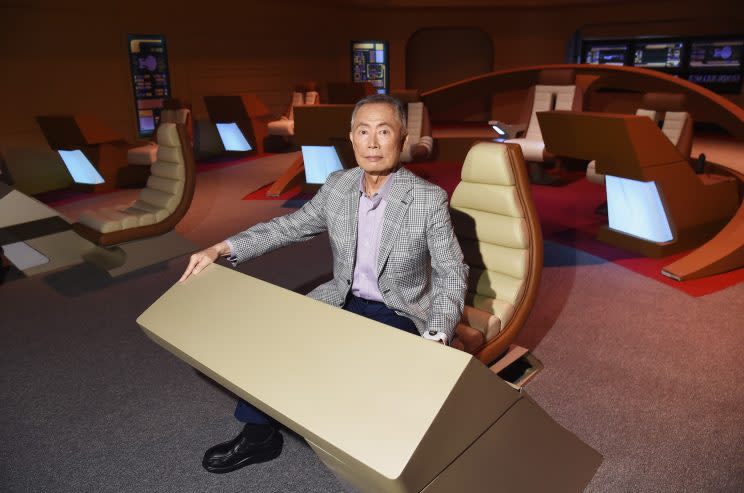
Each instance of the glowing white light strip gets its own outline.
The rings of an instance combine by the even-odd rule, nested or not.
[[[238,127],[236,123],[217,123],[216,126],[224,147],[228,151],[249,151],[253,149]]]
[[[312,184],[324,184],[329,174],[337,170],[341,170],[343,166],[333,146],[301,146],[304,163],[306,182]]]
[[[673,240],[671,229],[655,182],[643,182],[607,175],[606,182],[609,227],[614,230],[650,241],[658,243],[664,243]]]
[[[506,135],[506,132],[496,125],[492,125],[492,127],[498,134],[502,136]]]
[[[57,150],[71,176],[75,183],[84,184],[101,184],[105,181],[81,150],[74,150],[70,151],[64,150]]]

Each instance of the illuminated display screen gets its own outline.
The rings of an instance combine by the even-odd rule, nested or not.
[[[387,42],[379,41],[354,41],[351,48],[352,52],[352,82],[369,82],[374,86],[378,93],[387,93],[389,88],[389,70]]]
[[[614,65],[619,66],[626,65],[626,55],[628,51],[628,44],[618,44],[616,45],[597,45],[591,46],[586,50],[583,63],[599,65]]]
[[[310,184],[323,184],[330,174],[343,168],[342,164],[333,146],[301,146],[306,178],[306,182]]]
[[[139,137],[146,137],[152,134],[158,122],[164,99],[170,96],[167,50],[164,37],[157,35],[129,35],[129,49],[130,65],[137,115],[138,133]]]
[[[629,65],[659,70],[699,85],[717,93],[739,94],[744,84],[744,35],[733,33],[729,35],[719,37],[697,36],[670,38],[587,39],[582,41],[579,63],[598,65]]]
[[[57,150],[71,176],[75,183],[84,184],[101,184],[105,182],[103,178],[81,150]]]
[[[251,151],[252,147],[243,134],[236,123],[217,123],[216,126],[224,147],[226,151]]]
[[[634,57],[634,65],[638,67],[657,68],[680,68],[682,60],[683,42],[673,42],[640,43],[636,47]]]
[[[744,45],[744,40],[738,40],[734,41],[706,41],[694,42],[691,44],[689,68],[703,68],[714,67],[718,69],[725,68],[729,68],[736,69],[742,67],[742,48]]]
[[[605,175],[608,207],[608,222],[611,229],[653,242],[660,243],[672,241],[674,238],[655,182],[643,182],[614,176]]]

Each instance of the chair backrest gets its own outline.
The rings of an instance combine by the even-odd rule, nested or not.
[[[141,189],[138,199],[134,203],[116,208],[82,211],[79,221],[72,226],[80,235],[93,242],[102,245],[113,245],[127,241],[164,234],[174,228],[189,209],[195,188],[195,166],[192,148],[187,145],[187,134],[184,125],[172,123],[162,123],[157,129],[157,161],[151,165],[151,173],[145,188]]]
[[[424,110],[424,106],[423,102],[412,102],[407,104],[407,128],[409,141],[413,144],[417,143],[420,139],[422,135],[422,130]]]
[[[567,85],[563,86],[553,85],[536,85],[534,88],[534,95],[530,119],[527,127],[525,138],[532,140],[537,140],[542,141],[542,135],[537,117],[537,112],[546,111],[561,110],[576,111],[581,110],[581,105],[577,103],[581,102],[580,90],[574,85]]]
[[[173,213],[182,199],[186,177],[185,170],[185,161],[179,137],[175,123],[161,125],[157,134],[158,149],[156,162],[151,166],[151,174],[144,188],[140,192],[138,199],[169,213]]]
[[[470,269],[470,273],[463,320],[458,326],[453,346],[474,354],[483,362],[489,363],[501,355],[513,340],[524,323],[536,297],[542,269],[543,248],[542,235],[521,149],[517,144],[477,143],[469,151],[463,165],[460,182],[452,195],[450,206],[455,231]]]
[[[420,146],[425,149],[427,158],[431,151],[433,146],[433,142],[431,124],[428,111],[421,99],[420,92],[416,89],[400,89],[391,92],[392,96],[398,99],[407,106],[407,131],[408,137],[400,158],[402,162],[409,162],[414,160],[413,150],[416,146]]]
[[[640,107],[645,111],[655,111],[655,121],[663,121],[661,131],[677,148],[683,156],[689,157],[692,149],[693,131],[693,122],[689,113],[685,111],[686,105],[686,98],[685,94],[653,92],[643,94]],[[640,115],[641,108],[635,113]]]
[[[678,112],[666,111],[661,130],[668,139],[679,149],[682,155],[686,157],[690,156],[692,144],[692,121],[688,112]]]
[[[292,95],[292,99],[286,113],[286,118],[290,120],[294,120],[294,107],[300,105],[304,103],[304,95],[302,92],[294,91]]]
[[[193,146],[193,139],[194,133],[191,109],[190,105],[184,101],[176,98],[172,98],[164,100],[163,108],[160,113],[160,117],[158,125],[165,123],[174,123],[183,125],[186,130],[188,138],[188,145]],[[154,133],[155,140],[157,138],[157,127]]]
[[[320,97],[318,92],[316,91],[309,91],[305,93],[304,100],[304,104],[307,105],[315,105],[320,103]]]

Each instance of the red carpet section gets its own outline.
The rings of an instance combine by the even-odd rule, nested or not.
[[[309,200],[313,197],[314,193],[303,192],[300,186],[297,186],[290,189],[278,196],[271,197],[267,197],[266,193],[272,183],[269,183],[245,196],[244,196],[242,200],[285,200],[283,201],[292,200]]]
[[[595,239],[598,230],[605,224],[608,218],[594,214],[595,208],[605,200],[604,187],[592,184],[583,178],[563,186],[553,187],[534,185],[532,189],[545,239],[578,249],[608,261],[613,262],[630,270],[696,297],[712,293],[744,281],[744,269],[696,280],[681,282],[675,281],[662,275],[660,271],[663,267],[684,256],[686,252],[658,259],[647,258],[603,243]],[[412,172],[442,187],[451,196],[459,180],[462,163],[415,163],[405,166]],[[311,195],[302,193],[299,186],[276,198],[280,200],[310,199]],[[265,192],[269,185],[246,196],[243,200],[266,200]]]

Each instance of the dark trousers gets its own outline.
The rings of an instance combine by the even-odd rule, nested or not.
[[[350,293],[344,306],[343,309],[410,333],[416,335],[420,335],[413,321],[406,317],[397,314],[381,302],[371,301],[356,297]],[[239,399],[234,415],[236,419],[244,423],[261,424],[268,424],[269,420],[268,416],[253,406],[242,399]]]

